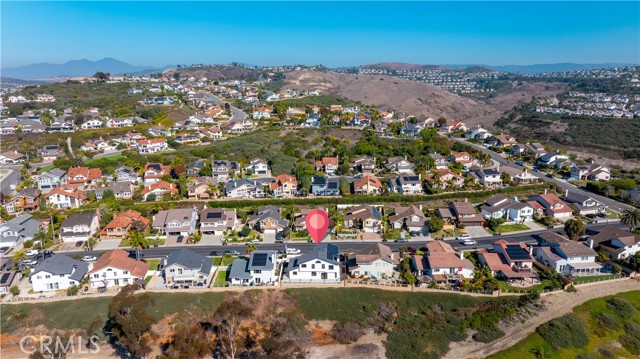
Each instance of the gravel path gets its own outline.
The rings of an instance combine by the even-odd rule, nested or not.
[[[548,294],[541,297],[546,307],[536,317],[529,320],[524,323],[501,329],[505,332],[505,336],[491,343],[479,343],[470,339],[464,342],[450,343],[450,351],[446,354],[445,359],[474,358],[484,358],[513,346],[534,332],[537,327],[552,319],[569,313],[577,306],[592,299],[629,291],[640,290],[640,279],[621,279],[619,280],[606,281],[580,286],[576,293],[558,292]]]

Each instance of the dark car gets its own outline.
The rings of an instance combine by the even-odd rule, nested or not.
[[[548,173],[547,172],[546,177],[550,178],[554,178],[555,177],[553,173]]]
[[[307,243],[313,243],[315,242],[311,239],[307,240]]]
[[[281,240],[283,240],[283,233],[279,232],[277,232],[275,237],[276,241]]]
[[[83,245],[84,241],[78,241],[75,243],[75,247],[81,247]]]
[[[212,251],[210,254],[210,256],[221,256],[221,253],[218,251]]]
[[[415,253],[416,251],[416,249],[412,247],[408,247],[407,250],[408,253]]]
[[[1,247],[0,249],[0,253],[4,253],[8,251],[10,247]]]
[[[182,243],[184,240],[184,236],[180,235],[180,237],[179,235],[176,242],[178,243]]]
[[[394,243],[408,243],[408,240],[406,239],[398,239],[394,240]]]

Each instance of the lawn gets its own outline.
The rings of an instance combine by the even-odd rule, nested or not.
[[[152,270],[157,270],[160,263],[160,260],[158,259],[150,259],[148,260],[143,260],[150,265],[149,269]]]
[[[459,236],[463,234],[463,232],[456,230],[441,230],[430,234],[432,238],[436,238],[440,237],[449,238],[453,237],[454,238]]]
[[[116,154],[114,155],[97,158],[92,158],[85,161],[84,162],[84,166],[91,167],[103,167],[107,164],[116,164],[122,162],[127,159],[126,158],[126,157],[120,154]]]
[[[597,281],[602,280],[607,280],[616,278],[620,278],[623,276],[615,274],[614,274],[611,274],[607,275],[600,275],[588,276],[576,277],[572,279],[573,284],[578,284]]]
[[[10,332],[21,328],[42,325],[49,329],[60,329],[87,328],[96,317],[106,320],[107,309],[112,297],[100,297],[96,298],[81,298],[77,299],[44,303],[29,303],[13,305],[2,305],[0,309],[2,313],[3,332]],[[164,314],[196,309],[208,310],[217,308],[223,299],[225,293],[213,292],[196,294],[188,293],[149,293],[155,301],[155,305],[149,312],[157,318],[161,318]]]
[[[42,167],[39,169],[39,173],[43,173],[48,171],[56,167],[52,164],[50,165],[49,165]]]
[[[227,280],[228,271],[219,271],[216,276],[213,287],[226,287],[228,281]]]
[[[573,312],[585,322],[589,337],[589,343],[583,348],[564,348],[556,349],[551,346],[542,336],[537,333],[532,334],[512,347],[506,350],[489,357],[493,359],[508,359],[515,358],[524,359],[542,357],[535,354],[544,351],[543,357],[547,359],[575,358],[579,355],[584,355],[598,353],[599,350],[603,348],[609,349],[615,353],[614,357],[621,357],[630,358],[634,356],[624,348],[616,343],[620,335],[624,333],[624,329],[616,330],[606,330],[600,329],[597,318],[598,315],[603,313],[615,315],[622,323],[625,319],[617,315],[607,307],[606,301],[613,296],[609,296],[592,300],[574,308]],[[640,291],[633,291],[631,292],[620,293],[614,296],[623,298],[632,303],[636,303],[636,308],[640,302]],[[638,311],[630,320],[640,324],[640,311]],[[593,356],[596,357],[605,357],[603,356]]]
[[[523,224],[510,224],[508,225],[500,225],[496,228],[494,232],[503,233],[513,232],[518,231],[528,230],[531,229],[527,226]]]

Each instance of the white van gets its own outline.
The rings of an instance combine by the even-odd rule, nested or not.
[[[296,248],[287,248],[286,250],[286,254],[300,254],[301,252],[301,250]]]

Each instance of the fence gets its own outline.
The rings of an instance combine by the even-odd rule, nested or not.
[[[600,277],[591,277],[587,280],[583,280],[579,279],[582,277],[577,277],[572,280],[573,285],[579,285],[598,282],[604,281],[611,280],[619,279],[627,277],[626,275],[622,274],[617,274],[613,275],[603,275]]]

